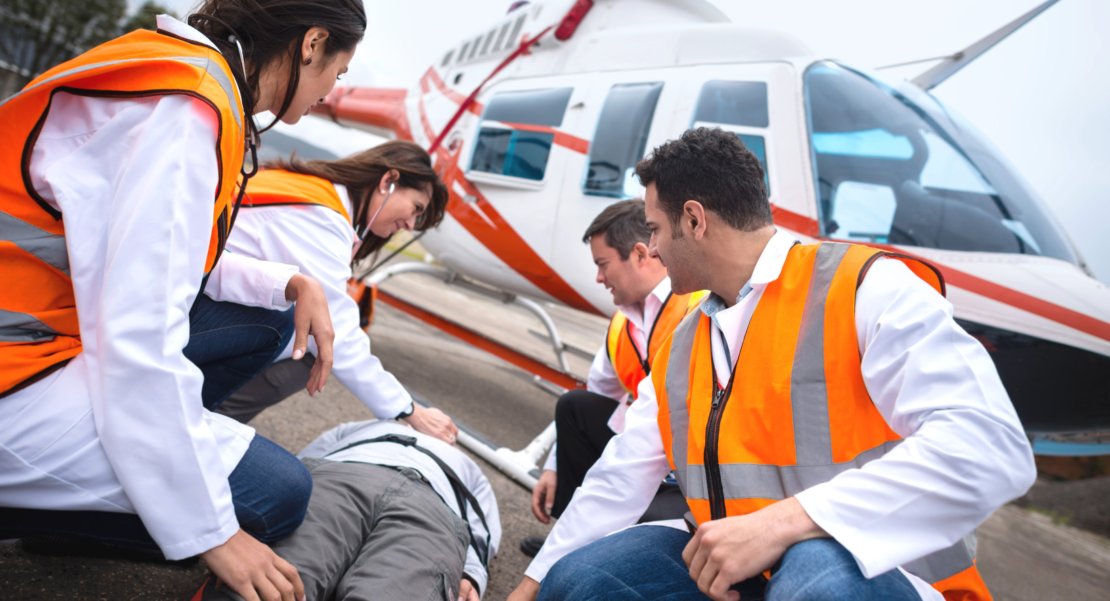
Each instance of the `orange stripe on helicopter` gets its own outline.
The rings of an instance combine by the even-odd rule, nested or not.
[[[421,80],[422,88],[427,93],[428,89],[425,85],[425,80],[431,81],[434,86],[445,96],[457,104],[461,105],[465,101],[467,97],[457,92],[445,84],[439,76],[434,67],[430,67]],[[469,106],[467,110],[475,115],[480,117],[484,108],[481,103],[475,101]]]
[[[1044,300],[936,262],[928,261],[940,269],[947,283],[951,285],[1061,324],[1065,326],[1104,340],[1110,341],[1110,324],[1090,316]],[[816,220],[772,205],[773,218],[776,224],[808,236],[819,238],[819,227]],[[915,255],[901,247],[883,244],[867,243],[866,245],[907,255],[923,260],[929,260]]]
[[[589,150],[590,141],[580,138],[554,128],[546,126],[504,122],[499,122],[515,130],[527,131],[553,134],[555,144],[581,154],[587,154]]]

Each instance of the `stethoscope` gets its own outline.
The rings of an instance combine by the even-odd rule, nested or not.
[[[395,188],[395,183],[390,183],[384,199],[380,206],[370,219],[364,229],[355,228],[355,232],[356,240],[352,249],[352,260],[371,231],[372,226],[388,202]]]

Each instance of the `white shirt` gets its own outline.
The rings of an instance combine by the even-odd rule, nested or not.
[[[201,402],[202,373],[181,354],[189,338],[189,313],[203,276],[212,227],[213,195],[219,176],[210,106],[183,94],[128,100],[84,97],[57,92],[31,156],[30,173],[35,190],[63,214],[83,350],[64,368],[0,401],[0,506],[137,513],[168,559],[183,559],[220,545],[238,530],[227,479],[254,436],[253,429],[203,409]],[[269,265],[249,258],[224,255],[213,272],[205,293],[214,298],[269,308],[285,308],[284,289],[296,267]],[[159,16],[159,26],[206,43],[202,35],[185,25]]]
[[[623,432],[625,419],[631,397],[625,389],[611,362],[608,351],[607,338],[593,359],[587,380],[587,390],[616,400],[619,403],[606,424],[615,433]],[[648,342],[647,333],[652,327],[671,293],[670,281],[669,277],[664,277],[644,300],[642,312],[638,305],[621,305],[618,310],[625,315],[631,325],[632,340],[642,356],[647,357]],[[557,444],[552,447],[545,462],[544,470],[557,471]],[[658,334],[652,333],[653,338]]]
[[[875,406],[893,430],[906,439],[885,456],[796,495],[810,517],[854,555],[864,575],[870,578],[954,544],[1004,503],[1026,492],[1037,476],[1027,438],[986,350],[952,320],[952,306],[898,260],[879,260],[873,265],[857,293],[855,320],[864,382]],[[648,378],[638,388],[638,398],[628,412],[625,431],[610,442],[525,574],[539,582],[561,557],[605,535],[632,525],[647,507],[669,467],[658,427],[655,388]],[[763,251],[750,280],[751,291],[736,305],[715,315],[724,330],[714,327],[714,345],[723,332],[734,362],[749,321],[766,285],[777,278],[794,239],[779,231]],[[923,599],[940,599],[940,594],[919,579],[908,575]],[[727,380],[732,366],[714,365]]]
[[[323,434],[304,449],[298,457],[325,457],[329,460],[360,462],[395,467],[408,467],[420,473],[455,514],[461,516],[455,496],[449,481],[439,466],[427,455],[406,446],[386,442],[362,445],[328,456],[332,452],[359,441],[376,438],[390,433],[416,437],[418,445],[432,452],[451,467],[478,502],[489,526],[490,543],[488,557],[496,556],[501,536],[501,527],[497,502],[489,482],[478,465],[455,447],[395,422],[370,420],[366,421],[345,423]],[[484,594],[487,588],[488,574],[472,545],[468,546],[464,572],[478,582],[480,593]],[[468,508],[468,519],[475,538],[485,540],[486,530],[476,512]]]
[[[261,206],[251,208],[245,199],[235,227],[226,246],[236,254],[295,265],[304,273],[318,280],[324,288],[335,333],[333,375],[371,410],[375,416],[385,419],[393,418],[409,408],[412,398],[397,379],[383,368],[378,358],[371,354],[370,339],[359,326],[359,310],[357,304],[347,293],[347,282],[352,276],[350,262],[356,237],[350,222],[335,210],[317,205]],[[349,214],[353,214],[345,186],[334,186]],[[279,359],[292,357],[292,340]],[[310,340],[308,352],[317,353],[315,342]],[[248,182],[247,197],[251,193]]]

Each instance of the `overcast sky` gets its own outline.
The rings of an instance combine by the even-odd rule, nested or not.
[[[1110,37],[1110,2],[1103,0],[1063,0],[933,91],[936,96],[969,119],[992,140],[1049,204],[1101,282],[1110,283],[1110,126]],[[869,68],[949,54],[962,49],[1039,4],[1041,0],[932,0],[928,2],[899,0],[713,0],[737,24],[783,30],[805,41],[818,55]],[[410,88],[431,63],[462,38],[475,36],[504,14],[511,0],[366,0],[369,27],[344,84]],[[336,133],[317,119],[306,119],[296,126],[282,130],[327,147],[320,138],[328,139],[336,152],[347,153],[375,139],[367,135]],[[188,14],[193,0],[161,0],[180,15]],[[931,66],[927,64],[894,71],[898,76],[911,77]]]

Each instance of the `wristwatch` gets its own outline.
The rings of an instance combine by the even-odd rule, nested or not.
[[[403,411],[394,418],[395,420],[399,420],[407,418],[413,415],[415,408],[415,403],[410,401],[410,403],[407,409]]]

